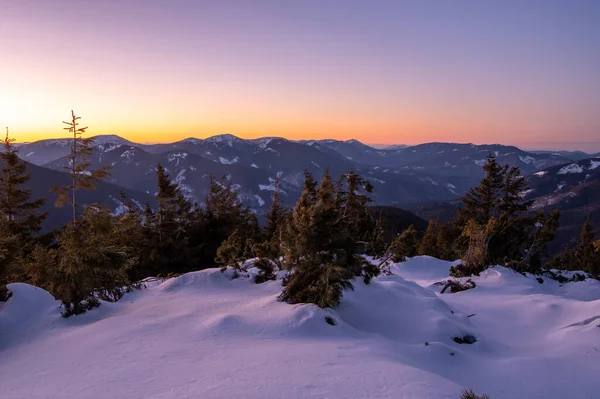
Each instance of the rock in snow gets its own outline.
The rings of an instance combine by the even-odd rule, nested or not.
[[[346,292],[339,309],[320,309],[312,305],[290,305],[277,301],[282,281],[254,284],[250,278],[229,279],[216,269],[190,273],[127,295],[118,303],[103,303],[98,309],[66,319],[60,316],[59,304],[46,291],[24,284],[10,284],[13,297],[0,306],[0,369],[2,398],[383,398],[456,399],[464,386],[489,395],[494,399],[539,398],[596,398],[599,390],[600,360],[600,282],[591,280],[561,285],[548,279],[542,285],[532,276],[526,277],[499,266],[473,278],[478,287],[461,293],[440,295],[436,282],[447,278],[451,263],[423,256],[390,267],[396,275],[378,277],[369,286],[357,279],[354,292]],[[455,343],[452,337],[475,336],[476,342],[468,346]],[[324,321],[326,316],[334,320],[333,326]]]

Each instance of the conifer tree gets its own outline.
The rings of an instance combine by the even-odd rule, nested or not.
[[[265,216],[266,218],[266,222],[264,230],[264,236],[266,241],[272,240],[277,231],[278,231],[285,216],[286,210],[282,207],[281,198],[280,185],[279,178],[277,178],[275,182],[275,190],[273,194],[272,201],[270,207]]]
[[[95,205],[87,207],[77,223],[69,223],[58,235],[58,247],[48,249],[38,246],[34,251],[34,263],[29,271],[33,283],[52,292],[56,298],[62,301],[64,309],[62,314],[66,317],[84,312],[99,305],[99,299],[115,301],[122,296],[122,287],[128,283],[127,271],[136,261],[131,249],[122,245],[119,241],[118,225],[106,207]]]
[[[498,213],[501,215],[505,215],[510,218],[515,218],[524,212],[526,212],[533,203],[532,199],[528,201],[523,201],[523,193],[529,188],[524,178],[521,174],[520,168],[518,166],[510,167],[507,164],[502,171],[501,193],[502,193],[498,206]]]
[[[313,303],[321,307],[334,307],[339,304],[344,290],[353,289],[351,281],[354,274],[352,268],[348,267],[348,254],[344,250],[344,242],[339,241],[335,233],[340,214],[336,202],[336,193],[328,172],[326,172],[322,180],[316,196],[316,201],[313,201],[313,193],[312,176],[306,173],[304,190],[295,207],[290,218],[289,228],[286,233],[283,245],[283,249],[286,266],[291,272],[288,283],[281,295],[282,299],[290,303]]]
[[[462,225],[466,225],[467,221],[473,219],[478,225],[485,225],[492,216],[494,216],[495,210],[499,203],[499,192],[502,187],[503,173],[503,168],[498,164],[494,155],[490,153],[483,168],[486,174],[485,178],[481,180],[479,185],[469,190],[461,199],[465,208],[459,208],[459,220]]]
[[[340,204],[341,208],[339,211],[338,234],[345,242],[344,247],[347,258],[347,267],[353,271],[354,275],[361,275],[366,262],[361,255],[366,252],[368,245],[368,238],[372,231],[374,223],[372,217],[367,208],[367,204],[372,201],[369,195],[373,192],[373,187],[370,182],[364,179],[352,170],[342,176],[346,181],[347,190],[342,197],[345,200]]]
[[[368,239],[368,247],[366,253],[376,258],[378,258],[384,255],[388,247],[388,243],[386,239],[385,220],[384,216],[380,215],[377,219]]]
[[[600,278],[600,255],[596,250],[595,241],[595,235],[592,227],[588,220],[585,221],[581,231],[579,244],[574,251],[574,263],[572,267],[573,269],[586,271],[596,278]]]
[[[258,258],[254,265],[261,271],[256,277],[256,282],[261,283],[275,278],[275,268],[281,269],[282,265],[281,259],[282,255],[282,239],[286,222],[287,214],[286,209],[282,207],[280,196],[279,182],[277,179],[276,186],[271,205],[266,215],[267,221],[263,233],[263,241],[255,245],[255,253]]]
[[[403,262],[407,258],[416,256],[419,243],[416,230],[413,225],[411,225],[394,239],[388,249],[388,253],[389,253],[393,262]]]
[[[185,197],[176,182],[171,181],[170,176],[162,165],[158,164],[156,168],[158,192],[156,198],[158,204],[155,212],[147,208],[145,212],[145,228],[148,232],[147,236],[151,250],[149,257],[145,258],[142,268],[147,273],[162,275],[192,271],[198,258],[193,253],[189,240],[189,229],[193,205]]]
[[[7,290],[5,286],[8,281],[9,275],[20,272],[27,260],[33,248],[35,235],[40,231],[42,223],[48,213],[39,213],[39,209],[44,203],[43,199],[30,201],[31,191],[25,187],[31,176],[27,171],[27,164],[18,157],[18,149],[14,144],[14,139],[9,137],[8,127],[6,129],[6,135],[2,142],[3,150],[0,154],[0,301],[7,297]]]
[[[27,163],[18,157],[18,148],[13,144],[15,139],[9,137],[8,129],[7,127],[5,139],[2,141],[3,151],[0,155],[0,220],[4,223],[11,233],[18,234],[25,241],[31,240],[33,236],[39,232],[43,221],[48,213],[39,214],[39,208],[45,203],[44,199],[30,200],[31,191],[23,186],[29,181],[31,174],[26,171],[27,167]]]
[[[129,280],[134,282],[150,276],[152,273],[145,268],[148,264],[143,262],[147,258],[147,254],[150,250],[150,242],[147,227],[144,222],[144,216],[139,206],[130,199],[122,191],[121,196],[122,203],[125,208],[124,212],[115,218],[116,229],[119,239],[121,245],[130,249],[132,260],[132,265],[128,270]]]
[[[492,216],[485,225],[480,225],[474,219],[469,220],[462,233],[462,237],[466,239],[468,243],[468,248],[461,258],[462,262],[458,265],[450,268],[450,273],[452,276],[459,277],[474,275],[478,275],[490,265],[489,258],[489,243],[493,236],[497,228],[497,219]]]
[[[454,257],[445,227],[442,223],[432,219],[430,220],[427,228],[421,240],[417,249],[417,255],[426,255],[445,260],[450,260]]]
[[[535,273],[539,272],[543,264],[544,258],[547,257],[547,244],[554,240],[555,235],[559,227],[559,223],[560,211],[555,209],[547,217],[544,211],[539,212],[535,218],[535,223],[532,224],[532,231],[528,235],[524,256],[522,262],[512,262],[517,264],[516,270],[520,271],[526,271],[531,273]]]
[[[71,121],[62,123],[68,125],[64,129],[73,134],[69,158],[69,165],[64,168],[71,174],[71,185],[53,187],[52,191],[57,195],[56,206],[61,207],[67,204],[71,204],[73,222],[77,224],[78,206],[76,192],[82,188],[88,191],[94,190],[98,181],[109,176],[108,167],[104,166],[93,170],[89,168],[91,164],[90,159],[92,152],[93,138],[84,138],[83,135],[89,127],[80,127],[79,121],[82,117],[77,117],[73,110],[71,116]]]
[[[201,251],[201,261],[203,265],[209,266],[213,264],[217,254],[217,250],[226,239],[233,233],[236,228],[241,228],[251,222],[249,209],[244,207],[233,187],[231,181],[227,182],[223,177],[220,182],[211,176],[209,192],[204,201],[204,210],[196,212],[196,221],[193,236],[193,242],[198,245]]]
[[[260,229],[257,218],[254,214],[250,214],[246,223],[236,228],[233,232],[221,245],[217,250],[217,254],[215,259],[215,263],[220,264],[223,272],[228,267],[234,268],[234,277],[237,277],[239,271],[245,271],[243,267],[244,262],[249,259],[255,257],[255,245],[260,236]]]

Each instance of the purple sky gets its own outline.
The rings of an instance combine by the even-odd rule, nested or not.
[[[170,141],[191,136],[201,137],[228,132],[244,137],[279,135],[291,138],[353,138],[372,143],[413,143],[430,141],[491,142],[551,148],[567,147],[599,152],[600,148],[600,1],[405,1],[297,0],[262,1],[50,0],[0,0],[0,124],[9,126],[21,141],[60,135],[61,122],[74,107],[95,133],[114,133],[141,141]]]

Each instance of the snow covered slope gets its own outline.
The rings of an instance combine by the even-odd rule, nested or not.
[[[310,305],[290,305],[276,301],[281,288],[280,281],[257,285],[247,278],[231,280],[215,269],[191,273],[127,295],[117,304],[103,303],[101,307],[85,314],[67,319],[61,318],[57,303],[47,292],[25,284],[9,284],[14,296],[0,307],[0,374],[2,381],[1,398],[332,398],[457,399],[463,386],[490,394],[492,399],[545,398],[596,398],[600,389],[600,282],[588,281],[559,285],[551,280],[541,283],[503,268],[493,268],[476,278],[477,288],[456,294],[438,294],[440,287],[432,284],[446,277],[451,263],[421,256],[391,267],[398,276],[381,276],[368,285],[356,281],[356,291],[346,293],[339,309],[323,310]],[[471,345],[455,343],[452,338],[472,334],[479,340]],[[327,316],[336,321],[334,326],[324,321]]]

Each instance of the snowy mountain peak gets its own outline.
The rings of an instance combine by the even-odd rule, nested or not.
[[[231,134],[220,134],[222,135],[218,135],[210,137],[204,140],[204,141],[208,143],[219,144],[223,144],[233,148],[234,143],[239,143],[244,141],[242,139]]]
[[[194,145],[199,145],[203,143],[204,141],[204,140],[196,138],[191,137],[183,140],[182,139],[180,143],[188,143]]]
[[[108,144],[119,145],[129,145],[133,144],[133,143],[117,135],[112,134],[110,135],[98,135],[93,137],[94,143],[96,145],[104,145]]]

